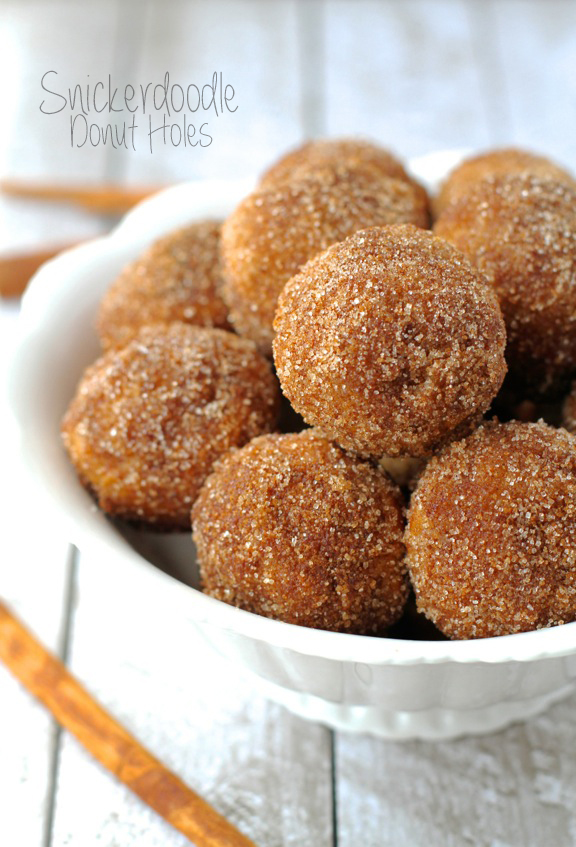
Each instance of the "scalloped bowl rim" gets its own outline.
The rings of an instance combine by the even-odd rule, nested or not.
[[[201,217],[223,215],[250,190],[255,180],[189,182],[171,187],[142,202],[129,213],[112,233],[67,251],[43,265],[35,275],[23,298],[18,341],[10,363],[8,386],[12,414],[19,430],[22,461],[36,492],[68,538],[82,551],[120,559],[125,567],[148,579],[155,598],[202,623],[307,655],[335,660],[378,665],[405,665],[447,663],[496,663],[537,661],[576,653],[576,622],[545,629],[485,639],[461,641],[413,641],[315,630],[262,617],[223,603],[165,573],[133,548],[98,511],[78,482],[59,444],[49,444],[31,423],[34,410],[34,379],[38,380],[45,347],[62,327],[57,318],[62,304],[76,302],[72,281],[112,256],[122,263],[136,255],[149,241],[176,226]],[[408,162],[410,170],[430,187],[469,150],[439,151]]]

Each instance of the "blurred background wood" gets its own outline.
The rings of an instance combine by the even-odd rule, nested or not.
[[[105,0],[77,3],[67,0],[3,0],[0,10],[0,177],[98,186],[111,181],[128,187],[201,178],[228,178],[255,174],[286,148],[312,136],[361,134],[376,139],[406,158],[445,148],[516,144],[545,153],[576,170],[576,5],[568,0],[198,0]],[[197,696],[191,701],[168,657],[157,654],[153,629],[145,624],[127,631],[121,605],[113,599],[114,574],[102,563],[75,556],[35,506],[18,464],[13,433],[2,395],[0,506],[4,545],[0,558],[1,592],[44,641],[61,654],[101,700],[161,758],[262,847],[388,845],[536,847],[548,842],[564,847],[576,842],[576,767],[571,752],[576,726],[575,697],[534,720],[491,737],[433,744],[391,742],[336,733],[294,717],[265,699],[231,669],[189,644],[190,672],[197,681]],[[186,843],[105,775],[0,668],[0,843],[25,847],[160,846]],[[134,151],[100,146],[70,147],[66,113],[51,116],[40,113],[42,74],[55,69],[62,88],[111,75],[121,83],[157,83],[168,70],[173,81],[204,83],[216,69],[234,86],[238,111],[210,119],[213,141],[209,147],[158,146],[152,154],[143,142]],[[71,207],[0,197],[0,254],[91,237],[109,229],[110,219]],[[0,379],[14,335],[17,305],[0,304]]]

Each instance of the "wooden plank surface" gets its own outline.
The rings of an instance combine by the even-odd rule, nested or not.
[[[325,13],[326,27],[326,128],[330,135],[359,134],[379,140],[405,157],[421,155],[437,149],[486,146],[489,141],[488,117],[482,103],[479,63],[475,59],[483,59],[473,52],[468,3],[462,0],[408,0],[400,3],[363,0],[352,3],[341,0],[328,0]]]
[[[207,648],[201,638],[191,640],[189,627],[171,629],[173,652],[167,656],[157,645],[166,641],[155,628],[166,616],[149,619],[138,607],[148,608],[148,598],[117,596],[113,566],[83,556],[78,573],[70,664],[77,676],[89,678],[91,691],[156,755],[260,845],[276,847],[309,843],[319,847],[332,846],[332,823],[330,733],[324,727],[300,720],[265,700],[232,666]],[[184,844],[184,840],[93,763],[72,739],[66,738],[62,744],[53,846],[94,844],[104,832],[104,843],[135,844],[155,847]]]
[[[503,78],[494,81],[494,88],[500,85],[506,96],[506,104],[512,137],[516,143],[545,151],[572,169],[576,169],[576,146],[573,141],[576,109],[576,4],[562,0],[548,0],[544,3],[533,0],[509,0],[497,3],[492,0],[494,24],[498,34]]]
[[[15,83],[1,89],[0,169],[3,174],[93,181],[166,182],[192,177],[233,177],[255,172],[285,148],[307,136],[361,134],[377,138],[407,157],[446,147],[525,143],[576,167],[574,136],[576,6],[565,0],[385,0],[275,0],[171,1],[102,0],[99,4],[4,0],[0,23],[0,67]],[[104,565],[83,558],[71,571],[69,546],[33,515],[34,533],[30,532],[29,490],[13,495],[18,466],[2,458],[5,483],[0,504],[8,552],[0,558],[0,590],[47,643],[60,651],[68,639],[71,667],[97,696],[156,753],[264,847],[409,844],[413,847],[573,845],[576,840],[576,768],[571,754],[576,704],[574,697],[533,721],[489,737],[436,744],[390,742],[329,731],[296,718],[267,701],[229,667],[190,643],[190,672],[198,683],[193,700],[170,660],[157,652],[153,629],[135,613],[128,621],[113,593],[114,578]],[[0,727],[0,842],[31,847],[142,846],[184,843],[86,757],[73,740],[57,737],[51,722],[0,668],[0,701],[5,718]],[[229,77],[237,92],[238,112],[215,119],[214,143],[203,150],[162,146],[152,155],[146,150],[72,149],[62,141],[65,124],[39,114],[39,79],[56,62],[70,84],[112,73],[125,81],[154,82],[168,69],[175,80],[201,80],[215,70]],[[73,210],[2,201],[0,208],[0,249],[98,233],[109,224]],[[0,305],[0,354],[4,360],[14,326],[14,306]]]
[[[173,0],[170,4],[147,4],[139,53],[131,74],[140,82],[161,82],[168,70],[172,82],[185,86],[195,84],[201,87],[211,81],[214,73],[222,74],[223,85],[233,86],[235,96],[230,102],[231,111],[198,110],[195,122],[197,130],[206,122],[205,132],[213,139],[208,146],[186,147],[162,142],[160,133],[154,134],[152,155],[147,144],[141,142],[133,154],[128,155],[127,179],[132,182],[170,179],[176,181],[198,178],[231,178],[256,174],[264,163],[287,147],[300,141],[303,135],[301,108],[302,71],[298,46],[299,23],[298,0],[275,0],[274,4],[259,0],[241,0],[207,3],[201,1]],[[161,123],[161,112],[149,117],[155,131]],[[182,120],[173,114],[168,120],[172,124],[182,124]],[[176,143],[181,136],[175,131]]]
[[[0,465],[2,469],[2,484],[0,488],[0,514],[2,518],[2,550],[0,556],[0,592],[17,614],[30,623],[43,641],[59,654],[62,649],[67,607],[67,594],[69,582],[69,545],[37,509],[30,486],[23,483],[15,449],[16,439],[3,420]],[[0,843],[9,844],[17,835],[23,847],[44,844],[54,791],[54,755],[56,740],[55,726],[50,718],[15,681],[4,668],[0,665],[0,705],[2,717],[0,724]],[[6,344],[0,344],[0,353],[6,353]],[[0,401],[0,410],[5,411],[5,405]]]
[[[67,128],[39,112],[42,74],[60,59],[62,73],[67,69],[73,74],[88,67],[105,69],[112,53],[106,34],[106,23],[115,19],[115,3],[105,0],[95,11],[90,27],[78,5],[67,3],[52,4],[48,15],[46,2],[3,2],[0,17],[0,67],[3,83],[0,87],[0,174],[4,176],[39,179],[101,180],[104,158],[92,149],[72,155],[63,135]],[[14,431],[10,427],[4,394],[5,371],[14,340],[17,303],[0,304],[0,465],[2,472],[0,499],[2,546],[0,557],[0,593],[50,648],[62,654],[69,609],[70,546],[39,509],[29,482],[22,474]],[[55,790],[57,731],[50,717],[28,696],[4,669],[0,667],[0,702],[3,719],[0,723],[0,843],[37,847],[49,842]],[[70,208],[47,204],[36,206],[26,202],[0,198],[0,252],[67,240],[89,238],[103,230],[103,222]],[[99,47],[90,35],[95,26],[103,37]]]
[[[4,0],[0,14],[0,69],[6,84],[0,86],[0,112],[2,116],[2,130],[0,134],[0,176],[36,181],[99,183],[106,177],[108,150],[104,147],[87,144],[79,148],[70,144],[70,111],[66,110],[53,114],[44,114],[39,110],[42,102],[46,111],[57,110],[62,101],[42,89],[42,79],[47,72],[56,71],[44,79],[44,86],[63,95],[77,84],[84,85],[92,78],[106,78],[113,60],[119,3],[115,0],[105,0],[91,7],[87,16],[85,6],[60,0],[55,2]],[[108,226],[103,221],[73,207],[8,199],[0,196],[0,251],[79,240],[95,236]]]
[[[461,847],[469,844],[478,847],[541,847],[546,844],[572,845],[576,831],[576,761],[565,752],[572,749],[576,730],[576,697],[572,697],[533,720],[489,736],[430,744],[416,741],[399,743],[339,736],[336,748],[336,773],[339,847],[349,847],[361,843],[367,847],[395,847],[399,844],[408,844],[412,847]],[[368,819],[370,823],[369,831],[364,824]]]

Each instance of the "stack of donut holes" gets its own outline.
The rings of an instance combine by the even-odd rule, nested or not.
[[[156,241],[113,280],[99,307],[96,325],[105,352],[85,371],[62,422],[63,442],[81,482],[107,514],[149,529],[193,531],[204,592],[244,610],[293,624],[345,633],[418,639],[494,637],[576,621],[576,382],[576,253],[576,181],[547,157],[514,148],[492,151],[466,159],[449,174],[433,198],[393,154],[368,140],[339,139],[309,142],[277,160],[225,221],[197,221]]]

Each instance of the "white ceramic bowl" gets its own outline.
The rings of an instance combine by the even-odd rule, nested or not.
[[[72,250],[45,264],[31,284],[23,302],[19,345],[11,369],[11,402],[21,433],[22,457],[46,502],[71,542],[114,570],[114,590],[129,607],[137,595],[139,605],[148,603],[158,625],[158,644],[185,670],[188,645],[180,633],[199,633],[208,644],[246,670],[268,695],[300,714],[338,728],[397,738],[441,738],[492,731],[537,713],[576,688],[576,623],[540,631],[482,640],[453,642],[416,642],[318,631],[274,621],[226,605],[197,591],[191,538],[140,533],[119,528],[100,514],[77,481],[59,441],[59,422],[85,365],[99,354],[93,323],[98,300],[117,272],[153,238],[181,224],[208,216],[225,216],[251,187],[249,182],[209,182],[176,186],[146,201],[129,214],[113,234]],[[430,155],[412,163],[412,171],[430,186],[457,160],[458,154],[449,151]]]

